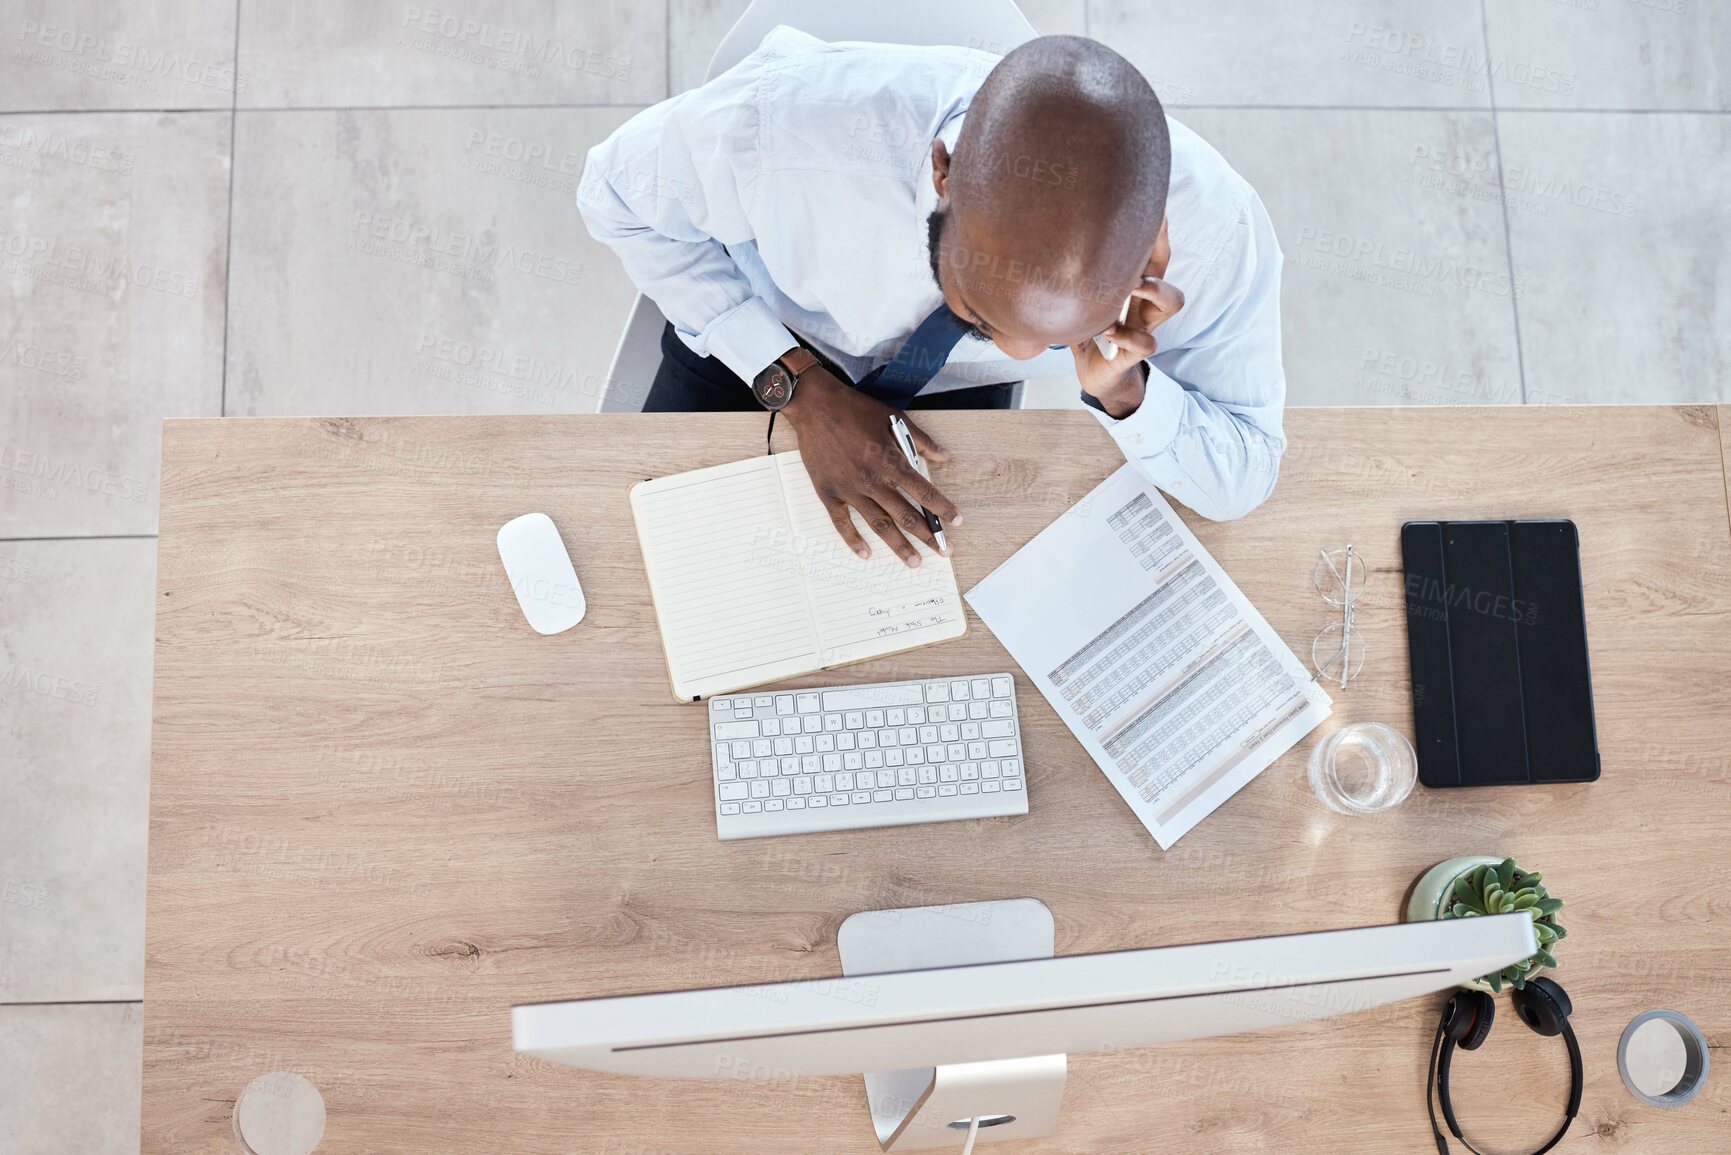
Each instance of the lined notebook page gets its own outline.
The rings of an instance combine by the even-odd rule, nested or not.
[[[873,550],[870,558],[862,560],[841,540],[813,487],[797,451],[776,455],[787,499],[793,545],[807,579],[822,664],[825,668],[961,636],[965,631],[965,613],[950,561],[914,538],[923,560],[919,569],[910,569],[854,514],[855,525]]]
[[[633,488],[631,499],[676,696],[685,700],[759,684],[821,668],[820,649],[800,564],[788,547],[792,535],[774,457],[760,457],[643,483]]]

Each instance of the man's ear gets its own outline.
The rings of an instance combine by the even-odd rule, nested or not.
[[[934,188],[940,199],[946,197],[951,156],[944,142],[940,138],[932,143],[932,167]]]
[[[1168,234],[1168,218],[1163,217],[1147,266],[1149,271],[1144,274],[1164,278],[1171,256],[1171,250]]]

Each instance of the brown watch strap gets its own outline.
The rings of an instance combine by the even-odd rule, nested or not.
[[[816,366],[819,362],[815,355],[809,350],[802,346],[793,349],[777,359],[778,363],[788,370],[796,382],[803,373]]]

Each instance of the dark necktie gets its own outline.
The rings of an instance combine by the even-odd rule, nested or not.
[[[904,408],[945,364],[951,350],[970,329],[945,304],[941,304],[920,324],[891,361],[867,374],[857,385],[860,390],[896,408]]]

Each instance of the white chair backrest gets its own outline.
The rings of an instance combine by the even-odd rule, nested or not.
[[[1013,0],[754,0],[722,41],[710,63],[706,79],[713,79],[754,51],[771,29],[779,25],[794,27],[826,41],[859,41],[921,45],[949,45],[971,47],[1000,56],[1037,35]]]

